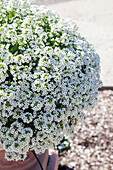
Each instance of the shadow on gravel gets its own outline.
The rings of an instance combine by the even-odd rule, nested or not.
[[[58,170],[73,170],[73,168],[69,168],[68,166],[64,165],[59,165]]]

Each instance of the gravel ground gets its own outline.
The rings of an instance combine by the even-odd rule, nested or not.
[[[60,157],[60,163],[74,169],[75,170],[113,170],[113,119],[113,115],[112,117],[113,111],[113,91],[107,90],[103,91],[99,91],[99,102],[91,113],[87,113],[87,115],[86,119],[84,123],[79,123],[75,130],[74,136],[72,142],[72,146],[71,148],[64,156]]]

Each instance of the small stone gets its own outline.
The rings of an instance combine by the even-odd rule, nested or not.
[[[113,159],[113,155],[110,155],[110,159]]]
[[[73,167],[75,167],[76,163],[74,162],[70,162],[70,166]]]

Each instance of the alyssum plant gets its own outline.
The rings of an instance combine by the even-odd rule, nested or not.
[[[55,12],[47,9],[46,7],[34,5],[30,2],[25,0],[0,0],[0,140],[4,150],[5,150],[5,158],[8,160],[14,160],[16,161],[25,159],[29,150],[34,149],[36,153],[43,153],[46,149],[54,147],[63,138],[64,134],[70,134],[74,132],[74,127],[79,120],[85,119],[84,110],[91,110],[97,102],[98,90],[101,84],[99,73],[100,72],[99,57],[90,43],[77,32],[77,27],[73,21],[69,19],[63,19]]]

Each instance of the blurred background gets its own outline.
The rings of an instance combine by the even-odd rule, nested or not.
[[[59,145],[60,153],[60,162],[61,166],[59,168],[70,170],[68,169],[81,170],[113,170],[113,110],[113,90],[107,90],[103,89],[105,90],[99,91],[99,101],[94,110],[86,115],[86,119],[84,123],[79,123],[77,127],[75,128],[75,132],[72,140],[68,139],[65,139],[65,142]],[[97,52],[100,56],[101,70],[101,78],[104,86],[113,86],[113,0],[36,0],[36,4],[41,5],[46,5],[50,9],[56,10],[61,16],[65,18],[69,18],[73,19],[79,28],[79,32],[91,43],[93,44]]]
[[[46,5],[50,9],[56,10],[61,16],[65,18],[69,18],[73,19],[79,28],[79,32],[88,40],[93,44],[97,52],[100,56],[101,62],[101,78],[103,82],[104,85],[113,85],[113,0],[35,0],[37,5]]]

